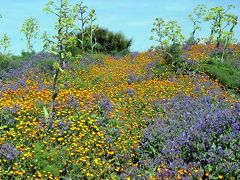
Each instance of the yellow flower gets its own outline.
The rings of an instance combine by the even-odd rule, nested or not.
[[[223,176],[221,175],[218,176],[219,179],[223,179]]]

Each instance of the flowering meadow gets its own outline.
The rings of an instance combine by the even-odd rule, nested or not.
[[[35,180],[55,179],[64,180],[99,179],[128,180],[132,179],[155,180],[226,180],[236,180],[240,178],[240,45],[237,41],[238,15],[233,4],[221,6],[217,2],[215,7],[209,7],[203,4],[198,4],[188,16],[191,25],[184,20],[186,29],[191,31],[186,38],[179,23],[173,19],[155,18],[149,33],[152,45],[143,52],[131,52],[133,41],[120,32],[113,32],[98,25],[97,13],[82,2],[47,0],[43,10],[48,16],[43,16],[35,10],[36,2],[29,3],[3,4],[7,10],[0,12],[0,25],[10,22],[11,26],[2,25],[11,34],[16,34],[12,26],[15,19],[8,20],[7,8],[14,12],[18,8],[16,12],[28,14],[25,10],[29,7],[44,22],[32,17],[25,19],[19,31],[23,36],[26,46],[20,55],[11,54],[11,38],[6,34],[1,35],[0,42],[0,180],[24,179]],[[134,27],[134,35],[141,35],[140,31],[145,32],[141,26],[148,26],[149,18],[142,23],[142,17],[151,18],[152,9],[145,7],[157,7],[160,14],[164,17],[179,9],[163,3],[151,2],[141,10],[134,3],[125,1],[111,5],[109,0],[106,7],[103,2],[90,4],[104,9],[104,14],[100,11],[100,17],[109,17],[103,20],[113,25],[112,21],[125,28],[127,34],[130,25]],[[147,16],[137,17],[136,22],[130,21],[129,13],[124,13],[126,22],[119,24],[117,13],[113,8],[118,7],[123,21],[122,14],[126,9],[138,16],[134,11],[146,13]],[[36,52],[34,48],[34,42],[41,43],[42,49]],[[147,39],[141,39],[137,45],[144,47]],[[187,3],[182,15],[195,3]],[[207,33],[207,37],[200,37]]]
[[[197,179],[206,178],[217,179],[236,178],[239,174],[239,161],[240,155],[239,139],[240,121],[239,117],[240,105],[239,101],[222,88],[222,85],[203,74],[187,75],[170,75],[163,78],[155,77],[152,70],[157,62],[162,62],[161,57],[154,52],[144,52],[121,57],[106,55],[97,55],[85,56],[77,61],[67,63],[64,71],[59,79],[60,90],[55,102],[54,119],[45,119],[42,107],[48,105],[51,97],[52,79],[50,67],[42,69],[35,62],[49,59],[50,54],[39,53],[24,61],[22,68],[12,71],[5,75],[6,80],[0,82],[0,179],[137,179],[141,178],[152,179]]]

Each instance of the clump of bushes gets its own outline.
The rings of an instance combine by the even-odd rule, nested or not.
[[[36,53],[33,52],[31,53],[24,52],[24,51],[20,54],[22,55],[13,55],[9,54],[5,55],[4,54],[0,54],[0,78],[4,78],[5,77],[10,75],[8,74],[12,74],[12,72],[16,70],[21,68],[23,64],[24,60],[28,59],[29,58]]]
[[[98,27],[94,33],[95,41],[96,39],[97,44],[94,51],[99,52],[114,55],[124,55],[130,52],[130,47],[132,43],[132,41],[131,39],[127,39],[122,33],[116,33],[112,32],[107,29]],[[88,39],[86,39],[85,45],[84,49],[86,53],[88,51],[91,49],[90,44],[90,40]],[[79,42],[77,46],[78,48],[79,49],[73,48],[73,54],[75,54],[80,51],[81,47],[81,43]],[[80,39],[81,35],[81,33],[77,35],[78,39]],[[87,31],[89,31],[89,29],[84,30]]]
[[[240,79],[239,81],[240,73],[240,67],[237,63],[236,61],[232,61],[230,60],[222,62],[220,62],[216,59],[212,58],[209,62],[205,68],[205,70],[212,78],[216,79],[221,83],[225,85],[229,88],[237,90],[240,90]]]

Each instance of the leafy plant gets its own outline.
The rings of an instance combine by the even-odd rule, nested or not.
[[[52,0],[49,0],[49,1],[44,9],[44,12],[53,14],[57,17],[57,21],[55,25],[55,30],[57,31],[57,35],[53,36],[54,39],[49,39],[46,34],[44,36],[46,45],[44,46],[47,47],[51,47],[51,52],[59,57],[59,62],[55,62],[54,65],[55,72],[54,77],[53,83],[52,98],[49,114],[51,118],[54,110],[54,105],[56,97],[57,97],[59,88],[58,87],[58,77],[60,72],[63,72],[62,67],[66,66],[65,65],[65,61],[66,59],[71,57],[71,52],[68,51],[68,47],[72,45],[76,42],[75,36],[71,36],[71,32],[73,32],[74,28],[75,17],[74,13],[74,9],[69,5],[68,0],[61,0],[59,6],[58,6],[56,2]]]
[[[161,18],[156,18],[154,24],[152,25],[156,26],[151,30],[156,34],[155,42],[156,41],[160,43],[161,50],[162,50],[166,60],[166,64],[171,65],[174,67],[176,67],[181,55],[181,50],[180,46],[184,39],[184,35],[181,32],[181,28],[176,21],[170,21],[166,22]],[[152,35],[151,39],[154,40],[154,38]]]
[[[240,68],[235,65],[237,63],[231,63],[231,61],[226,61],[222,63],[221,63],[217,60],[211,59],[209,63],[205,68],[205,70],[212,78],[216,79],[221,83],[225,85],[229,88],[232,88],[236,90],[240,90],[240,83],[239,79],[240,75]]]
[[[10,39],[5,33],[3,37],[2,38],[1,40],[0,38],[0,48],[2,49],[2,53],[5,55],[7,55],[9,53],[8,49],[10,46]]]
[[[89,19],[88,23],[89,27],[89,31],[88,33],[90,44],[92,54],[95,47],[96,47],[97,43],[96,36],[94,40],[94,34],[97,29],[97,26],[93,24],[96,20],[96,15],[95,10],[91,10],[91,12],[89,14]]]
[[[44,59],[40,61],[38,61],[36,65],[39,70],[43,72],[50,73],[48,72],[53,72],[54,70],[53,68],[54,62],[57,60],[53,59]]]
[[[34,17],[33,19],[32,17],[28,19],[24,21],[24,22],[20,31],[20,32],[24,34],[26,41],[26,51],[28,52],[32,52],[33,50],[33,43],[32,41],[38,37],[39,26],[38,22]]]
[[[201,30],[200,24],[206,14],[207,10],[207,9],[206,5],[202,4],[198,4],[200,5],[197,5],[194,9],[192,14],[189,14],[189,17],[193,24],[193,30],[191,34],[191,38],[195,39],[193,38],[195,38],[195,34],[197,30]]]
[[[42,170],[48,172],[49,172],[56,176],[59,176],[60,172],[59,172],[63,167],[64,166],[61,162],[62,158],[63,160],[64,153],[61,153],[63,149],[58,149],[52,146],[50,147],[46,147],[43,142],[39,142],[35,144],[34,150],[35,154],[33,159],[32,160],[33,164],[35,164],[38,169],[38,170]]]
[[[184,38],[184,36],[181,32],[181,28],[178,24],[177,21],[170,21],[166,23],[164,31],[164,35],[165,35],[167,39],[166,38],[166,42],[167,46],[168,44],[175,45],[179,45],[183,42]]]
[[[0,54],[0,66],[1,70],[5,70],[9,68],[10,59],[9,56],[3,55]]]
[[[11,127],[15,124],[15,117],[17,113],[18,109],[17,107],[8,108],[6,107],[4,108],[0,111],[0,127],[4,126]]]
[[[204,20],[208,22],[212,22],[211,25],[210,42],[213,42],[213,40],[216,34],[216,47],[218,48],[222,42],[224,33],[228,32],[227,35],[230,36],[232,35],[233,29],[229,31],[226,31],[226,27],[227,28],[232,24],[234,25],[230,28],[234,28],[236,23],[236,16],[232,14],[229,14],[228,12],[231,8],[235,8],[234,7],[233,5],[228,5],[227,9],[225,9],[221,6],[210,8],[210,9],[207,14],[204,18]]]
[[[158,43],[160,48],[163,49],[164,43],[163,44],[164,35],[165,21],[161,18],[156,18],[154,23],[153,24],[154,27],[151,30],[151,32],[157,33],[156,34],[157,37],[154,39],[154,36],[152,36],[151,35],[150,40],[155,40]]]
[[[118,55],[122,53],[123,55],[127,54],[130,50],[130,47],[132,43],[132,40],[125,37],[124,34],[120,33],[116,33],[112,32],[107,29],[99,27],[98,27],[94,33],[94,36],[97,42],[97,44],[94,49],[95,52],[107,53],[108,54],[114,55]],[[90,39],[86,39],[85,44],[85,51],[91,50]],[[90,32],[89,26],[85,31],[88,32]],[[81,33],[76,35],[78,36],[76,37],[81,38]],[[81,49],[81,44],[76,45]]]
[[[80,21],[81,25],[80,27],[82,28],[78,28],[80,31],[81,38],[77,40],[80,42],[81,46],[81,50],[84,51],[85,39],[85,35],[87,32],[85,28],[85,26],[88,22],[89,18],[89,16],[84,14],[87,12],[88,7],[82,4],[84,3],[82,1],[81,3],[76,5],[75,7],[75,11],[79,13],[80,16],[78,17],[77,15],[77,19]]]
[[[181,32],[181,28],[176,21],[170,21],[166,22],[161,18],[156,18],[154,23],[153,24],[154,27],[152,28],[151,32],[155,33],[155,39],[154,36],[149,37],[151,38],[149,39],[154,40],[158,42],[162,50],[164,46],[165,47],[166,47],[170,45],[174,45],[174,46],[178,45],[182,43],[184,39],[184,35]]]

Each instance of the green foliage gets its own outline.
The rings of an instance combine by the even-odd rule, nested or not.
[[[87,32],[85,30],[85,26],[88,22],[89,18],[86,14],[88,7],[82,4],[84,3],[82,2],[79,4],[75,4],[77,5],[73,8],[75,8],[75,12],[77,12],[78,13],[77,20],[79,20],[81,25],[79,26],[81,27],[77,29],[81,32],[81,38],[77,40],[81,43],[81,50],[84,51],[85,39],[85,35]]]
[[[183,52],[182,49],[182,47],[178,45],[172,45],[167,47],[166,48],[164,52],[163,52],[165,56],[165,62],[167,65],[171,65],[173,69],[177,70],[181,65],[182,61],[181,57]]]
[[[161,49],[170,45],[179,45],[183,42],[184,38],[184,36],[181,32],[181,28],[176,21],[170,21],[166,22],[161,18],[156,18],[154,23],[153,24],[154,27],[150,30],[156,35],[149,38],[152,40],[154,40],[159,43],[157,47],[161,47]]]
[[[0,126],[5,126],[12,127],[14,123],[14,113],[11,112],[10,108],[4,108],[0,110]]]
[[[0,38],[0,49],[2,49],[2,54],[6,54],[5,55],[9,53],[8,49],[10,46],[10,41],[11,41],[9,37],[5,34],[4,35],[2,38],[1,40]]]
[[[171,66],[165,64],[157,63],[156,65],[152,70],[152,71],[157,78],[162,78],[160,79],[168,78],[170,73],[174,72],[173,71]]]
[[[181,32],[181,28],[178,24],[177,21],[170,21],[166,23],[164,31],[164,35],[165,35],[167,39],[165,41],[167,45],[169,44],[171,45],[175,45],[173,46],[181,44],[184,40],[184,36]]]
[[[58,149],[52,146],[51,147],[47,147],[41,142],[39,142],[35,144],[34,152],[35,152],[33,160],[32,160],[35,165],[36,166],[41,170],[48,172],[51,172],[53,175],[58,176],[59,176],[59,170],[61,170],[62,169],[64,165],[61,163],[61,159],[62,161],[64,155],[63,150],[64,149]]]
[[[51,41],[49,37],[49,34],[46,32],[44,32],[41,37],[43,44],[43,51],[46,52],[51,51],[50,45]]]
[[[35,52],[29,53],[30,52],[25,52],[23,51],[21,55],[14,55],[6,54],[8,55],[2,54],[0,54],[0,70],[2,70],[6,72],[7,71],[8,71],[19,68],[20,67],[21,67],[23,61],[28,58],[32,56],[34,53]]]
[[[56,36],[55,34],[52,39],[50,39],[48,34],[46,33],[43,34],[44,47],[45,49],[50,51],[54,54],[59,56],[60,62],[60,64],[64,63],[64,59],[65,60],[71,56],[70,52],[66,51],[69,46],[73,46],[76,41],[76,40],[72,34],[74,30],[75,24],[74,26],[75,18],[76,18],[74,8],[70,6],[68,0],[60,0],[62,1],[58,4],[53,0],[49,0],[49,1],[44,9],[45,12],[48,13],[55,15],[57,18],[55,25]]]
[[[233,30],[236,25],[237,25],[237,21],[238,17],[233,14],[229,14],[228,12],[231,8],[235,8],[234,7],[233,5],[228,5],[227,9],[225,9],[221,6],[215,7],[209,9],[207,14],[204,18],[205,21],[210,22],[211,22],[211,26],[210,41],[211,43],[216,37],[216,47],[219,47],[221,43],[225,41],[224,39],[226,39],[229,41],[231,36],[233,35]]]
[[[1,55],[0,53],[0,63],[1,71],[3,69],[7,69],[9,64],[9,57],[5,55]]]
[[[33,50],[33,43],[32,41],[38,37],[39,26],[38,21],[34,18],[31,17],[31,18],[25,20],[20,31],[20,32],[24,34],[26,41],[26,51],[28,52],[32,52]]]
[[[92,54],[94,50],[97,46],[98,45],[96,41],[95,33],[97,29],[97,25],[93,24],[96,20],[96,15],[95,10],[91,10],[88,15],[87,13],[86,15],[88,7],[82,4],[84,3],[82,1],[80,4],[76,4],[74,8],[74,12],[76,13],[76,19],[81,22],[79,28],[77,25],[77,30],[79,30],[80,34],[80,38],[79,36],[78,41],[80,44],[80,48],[82,52],[86,50],[85,46],[87,42],[87,46],[90,46],[90,51]],[[88,25],[88,28],[86,28],[86,25]]]
[[[93,52],[93,51],[97,44],[96,40],[96,36],[94,40],[94,37],[95,32],[97,29],[97,25],[94,25],[94,23],[96,20],[96,15],[95,10],[91,10],[89,14],[89,20],[88,22],[89,28],[88,37],[90,42],[91,50],[92,54]]]
[[[177,70],[181,65],[181,63],[182,47],[180,46],[184,40],[184,36],[181,32],[181,28],[176,21],[170,21],[166,22],[161,18],[156,18],[154,23],[153,24],[154,26],[151,31],[155,33],[155,41],[156,41],[161,44],[156,48],[160,47],[162,53],[165,59],[165,64],[171,66],[170,69]],[[161,73],[162,69],[160,68],[159,72],[157,74]],[[150,39],[154,40],[154,36],[150,36],[152,37]],[[164,72],[165,70],[167,68],[164,68]]]
[[[75,36],[72,35],[75,26],[74,23],[76,18],[75,11],[75,7],[71,7],[68,1],[69,0],[61,0],[59,4],[53,0],[49,0],[49,1],[44,9],[45,12],[48,13],[55,15],[57,19],[55,26],[55,31],[56,29],[57,34],[53,36],[53,39],[50,39],[48,35],[45,33],[43,34],[44,46],[45,49],[49,49],[53,54],[58,55],[60,62],[58,62],[54,63],[55,74],[53,80],[52,100],[51,101],[49,114],[51,119],[53,113],[55,100],[58,94],[59,89],[58,84],[58,79],[59,73],[63,71],[61,67],[65,66],[65,60],[70,58],[72,57],[71,53],[68,49],[73,46],[76,42]]]
[[[191,38],[194,38],[195,36],[195,34],[197,30],[201,30],[200,24],[204,17],[207,11],[207,7],[203,4],[198,4],[200,5],[197,5],[194,9],[192,14],[189,14],[189,17],[193,24],[193,32],[191,34]]]
[[[159,44],[161,48],[162,49],[163,49],[163,45],[164,31],[163,33],[165,26],[165,21],[161,18],[156,18],[154,23],[153,24],[154,27],[151,30],[151,32],[155,32],[157,37],[154,39],[154,36],[152,36],[151,35],[150,40],[154,40]]]
[[[30,52],[22,51],[21,54],[21,56],[18,56],[17,59],[25,59],[29,58],[35,54],[35,52],[34,51]]]
[[[206,72],[213,78],[218,80],[221,83],[225,85],[229,88],[236,89],[240,89],[240,79],[239,81],[240,73],[240,67],[237,66],[236,63],[235,63],[231,61],[225,61],[222,63],[217,60],[214,59],[213,58],[205,68]]]
[[[98,52],[110,54],[114,55],[121,54],[127,54],[129,51],[132,41],[131,39],[127,39],[122,33],[116,33],[112,32],[107,29],[103,28],[97,28],[94,34],[95,38],[96,38],[97,44],[95,48],[95,51]],[[91,43],[89,39],[86,39],[85,46],[85,51],[91,51]],[[81,33],[77,35],[78,39],[82,38],[81,37]],[[81,44],[76,45],[80,48],[78,49],[81,49]],[[86,31],[90,31],[89,27],[88,29],[87,27]]]
[[[121,57],[128,55],[130,52],[130,50],[126,49],[125,50],[119,51],[115,50],[110,53],[111,55]]]
[[[193,37],[195,36],[191,36],[183,43],[187,46],[191,46],[199,43],[200,39],[198,38]]]
[[[46,59],[44,60],[38,61],[37,64],[37,68],[41,70],[40,71],[47,73],[49,73],[50,70],[51,72],[55,69],[53,69],[53,65],[56,60],[50,59]]]
[[[0,55],[0,70],[10,71],[8,70],[13,69],[14,69],[18,68],[21,64],[21,59],[17,59],[17,57],[15,61],[12,57],[11,59],[11,56],[5,55]]]

